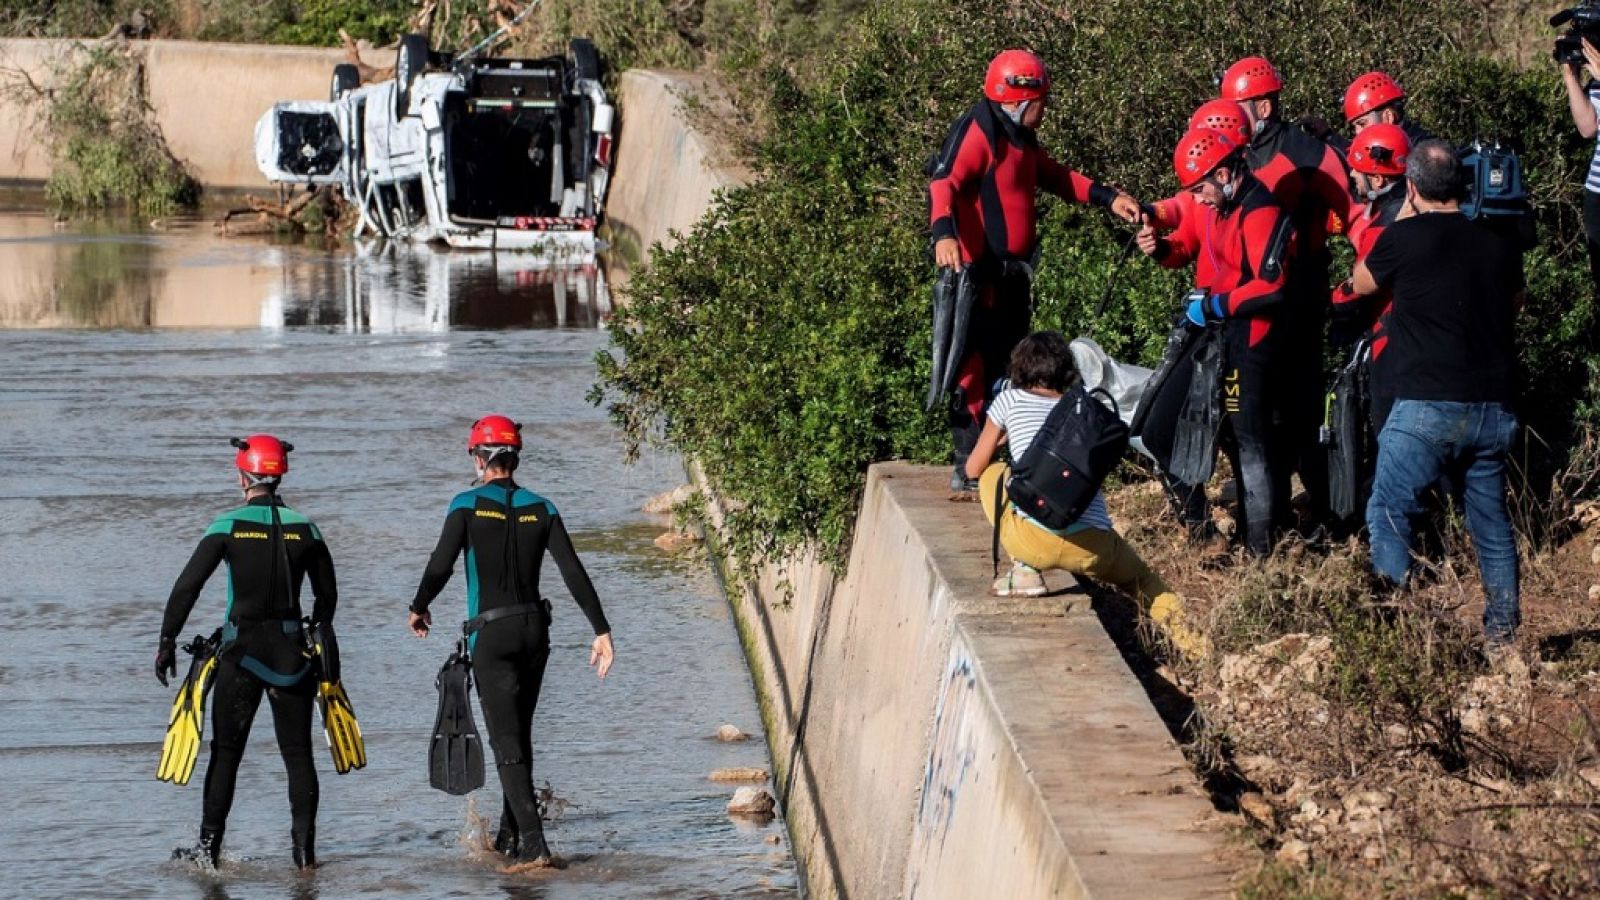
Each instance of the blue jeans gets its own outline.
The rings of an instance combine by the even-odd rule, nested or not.
[[[1400,586],[1407,582],[1413,563],[1413,519],[1422,512],[1418,497],[1446,471],[1456,474],[1464,488],[1466,519],[1474,544],[1487,601],[1484,619],[1485,634],[1493,642],[1509,640],[1520,622],[1517,549],[1506,506],[1505,463],[1518,425],[1516,418],[1503,404],[1405,400],[1396,401],[1380,434],[1375,478],[1367,512],[1373,569],[1381,576]]]

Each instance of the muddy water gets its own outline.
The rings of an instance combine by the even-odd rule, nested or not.
[[[723,812],[731,788],[706,781],[712,768],[770,765],[763,743],[721,744],[710,737],[725,720],[759,735],[758,713],[727,610],[705,565],[665,559],[650,543],[664,524],[637,511],[643,499],[682,480],[678,461],[656,454],[629,468],[603,413],[583,402],[605,334],[595,326],[604,311],[544,275],[510,272],[490,259],[455,260],[389,250],[364,256],[213,239],[204,223],[153,230],[57,227],[42,213],[0,215],[0,309],[0,341],[0,607],[8,642],[0,661],[0,766],[9,788],[0,827],[8,894],[39,897],[682,896],[794,894],[798,884],[781,824],[736,823]],[[166,858],[196,833],[207,752],[191,784],[180,789],[152,778],[172,694],[149,671],[166,592],[210,518],[237,502],[226,437],[259,428],[284,435],[297,445],[285,497],[323,526],[338,565],[345,680],[367,736],[369,767],[337,777],[321,752],[320,871],[305,879],[291,874],[284,776],[265,713],[259,718],[241,774],[220,873],[204,876]],[[442,632],[420,641],[404,632],[404,614],[451,495],[468,484],[465,425],[490,408],[520,417],[530,444],[521,480],[560,505],[616,629],[619,664],[604,683],[586,668],[587,627],[551,569],[554,650],[535,727],[535,775],[566,802],[549,826],[551,845],[573,860],[565,871],[512,876],[472,850],[473,808],[498,809],[494,783],[468,800],[429,790],[424,766],[436,671],[449,649]],[[225,603],[220,572],[191,616],[185,635],[215,628]],[[441,620],[463,608],[460,574],[434,608]]]

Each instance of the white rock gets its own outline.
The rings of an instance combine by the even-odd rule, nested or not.
[[[771,816],[775,807],[775,801],[772,795],[764,789],[753,787],[741,787],[736,790],[727,807],[728,813],[734,815],[761,816]]]
[[[731,724],[723,724],[717,729],[716,736],[717,740],[724,742],[741,742],[749,739],[749,735],[743,732],[737,727]]]

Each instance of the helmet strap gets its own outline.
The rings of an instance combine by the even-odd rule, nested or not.
[[[262,476],[240,470],[245,483],[242,489],[243,494],[248,498],[253,491],[264,490],[269,494],[274,494],[281,481],[280,476]]]

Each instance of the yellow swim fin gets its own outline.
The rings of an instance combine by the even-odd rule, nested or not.
[[[171,709],[157,774],[158,780],[183,785],[188,783],[195,767],[203,736],[205,698],[211,686],[217,662],[217,641],[197,637],[184,648],[192,657],[188,672],[180,686]]]
[[[326,736],[336,773],[341,774],[364,767],[367,761],[362,734],[348,696],[340,681],[328,682],[323,680],[319,684],[318,697]]]

